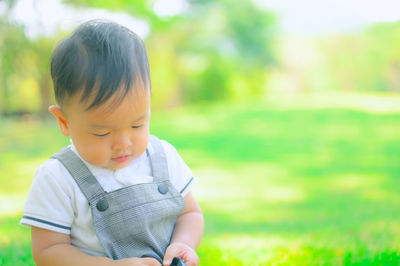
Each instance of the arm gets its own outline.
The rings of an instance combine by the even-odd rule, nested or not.
[[[202,212],[198,204],[191,193],[188,193],[185,197],[186,207],[183,213],[179,216],[177,220],[172,238],[171,243],[166,252],[164,259],[164,265],[169,265],[175,256],[180,257],[185,260],[188,265],[199,265],[199,260],[195,250],[200,243],[203,234],[204,226],[204,220]]]
[[[32,226],[31,235],[32,233],[32,254],[35,261],[38,266],[44,266],[48,265],[55,266],[71,265],[76,266],[86,266],[90,265],[103,266],[113,265],[117,266],[132,265],[161,265],[156,260],[147,258],[143,259],[137,258],[131,258],[113,261],[111,258],[91,256],[81,251],[70,244],[70,235],[63,234]]]
[[[171,243],[177,242],[184,243],[191,247],[191,248],[196,249],[200,243],[203,234],[204,222],[203,215],[199,205],[198,204],[191,193],[188,193],[185,197],[186,207],[183,213],[178,217],[172,239]]]

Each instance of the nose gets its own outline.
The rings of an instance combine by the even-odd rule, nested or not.
[[[123,133],[121,133],[116,136],[113,142],[113,150],[125,150],[130,147],[132,146],[132,140],[129,134]]]

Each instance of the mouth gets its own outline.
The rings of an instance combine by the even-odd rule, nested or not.
[[[130,155],[124,155],[122,156],[121,156],[113,158],[111,159],[115,162],[120,163],[127,161],[130,157]]]

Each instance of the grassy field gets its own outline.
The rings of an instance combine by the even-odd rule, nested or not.
[[[400,97],[392,97],[357,95],[310,95],[302,98],[277,98],[243,104],[220,104],[189,107],[165,112],[154,112],[152,119],[152,133],[173,143],[199,180],[193,191],[204,211],[206,222],[204,239],[198,251],[203,265],[400,265]],[[23,205],[36,167],[69,141],[59,133],[55,122],[23,121],[4,120],[0,121],[0,265],[34,265],[31,257],[29,230],[19,225]]]

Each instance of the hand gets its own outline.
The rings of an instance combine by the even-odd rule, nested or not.
[[[161,266],[160,262],[153,258],[125,258],[127,259],[116,260],[114,265],[123,266]]]
[[[164,262],[163,262],[165,266],[170,265],[174,257],[179,257],[184,260],[187,266],[195,266],[199,265],[199,258],[194,249],[189,246],[186,244],[178,242],[174,242],[176,243],[173,243],[167,248],[166,253],[164,257]]]

